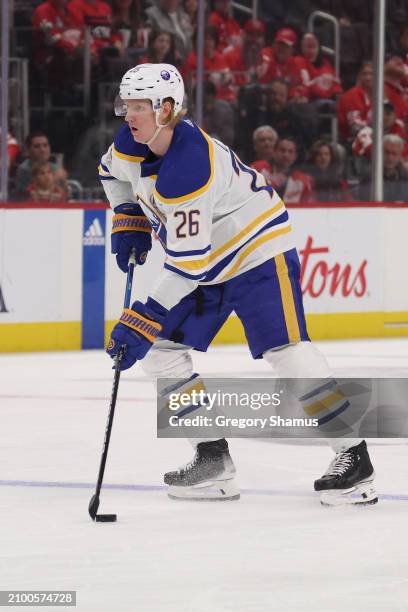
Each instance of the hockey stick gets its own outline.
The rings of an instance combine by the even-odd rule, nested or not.
[[[99,471],[95,493],[92,497],[89,504],[88,511],[91,519],[97,522],[114,522],[118,519],[116,514],[97,514],[100,501],[100,495],[104,474],[107,457],[111,434],[117,396],[120,378],[120,364],[126,349],[126,345],[122,345],[115,359],[115,370],[109,410]],[[133,249],[129,259],[128,270],[124,303],[124,308],[128,308],[130,303],[132,288],[134,268],[136,264],[135,252]]]

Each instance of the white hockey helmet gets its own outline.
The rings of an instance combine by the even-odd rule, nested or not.
[[[174,112],[176,115],[182,110],[184,95],[184,85],[183,80],[178,70],[173,65],[162,63],[147,63],[138,65],[125,73],[121,81],[119,92],[119,97],[115,101],[115,114],[119,116],[126,116],[126,101],[132,99],[146,99],[151,100],[153,109],[158,115],[164,99],[169,97],[174,100]]]

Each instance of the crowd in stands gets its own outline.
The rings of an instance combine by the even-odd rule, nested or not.
[[[287,203],[318,201],[335,202],[369,200],[373,141],[374,72],[372,58],[373,3],[369,0],[258,0],[258,19],[232,9],[231,0],[207,1],[206,26],[204,37],[203,129],[236,150],[242,160],[263,175],[265,181],[275,187]],[[33,30],[29,45],[15,52],[30,57],[30,94],[37,105],[31,117],[31,132],[23,146],[8,134],[10,176],[13,198],[22,199],[61,201],[73,195],[69,183],[73,179],[86,189],[97,187],[97,177],[86,166],[95,165],[104,148],[100,138],[101,116],[97,109],[105,108],[99,84],[112,83],[114,89],[126,69],[138,63],[168,61],[179,68],[186,82],[189,112],[194,118],[197,77],[197,34],[198,0],[24,0],[31,10],[16,16],[17,24]],[[384,160],[385,200],[406,201],[408,182],[408,0],[388,0],[384,97]],[[66,123],[58,113],[58,106],[69,107],[83,94],[84,57],[89,43],[91,71],[91,111]],[[326,47],[333,47],[332,31],[327,22],[318,22],[313,32],[308,30],[308,18],[315,9],[327,12],[339,19],[341,51],[339,75]],[[104,134],[110,135],[116,125],[111,116],[104,124]],[[51,149],[64,155],[65,167],[51,154]],[[47,96],[47,113],[40,112]]]

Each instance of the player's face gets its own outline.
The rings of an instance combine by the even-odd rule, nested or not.
[[[147,143],[153,135],[156,129],[155,115],[154,114],[150,100],[128,100],[126,103],[127,110],[125,120],[128,124],[135,141],[141,143]]]

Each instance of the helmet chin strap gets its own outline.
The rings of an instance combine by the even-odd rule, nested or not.
[[[166,124],[162,125],[159,121],[159,116],[161,108],[160,110],[155,111],[156,129],[153,135],[145,144],[149,147],[150,147],[157,138],[163,128],[166,127]]]

